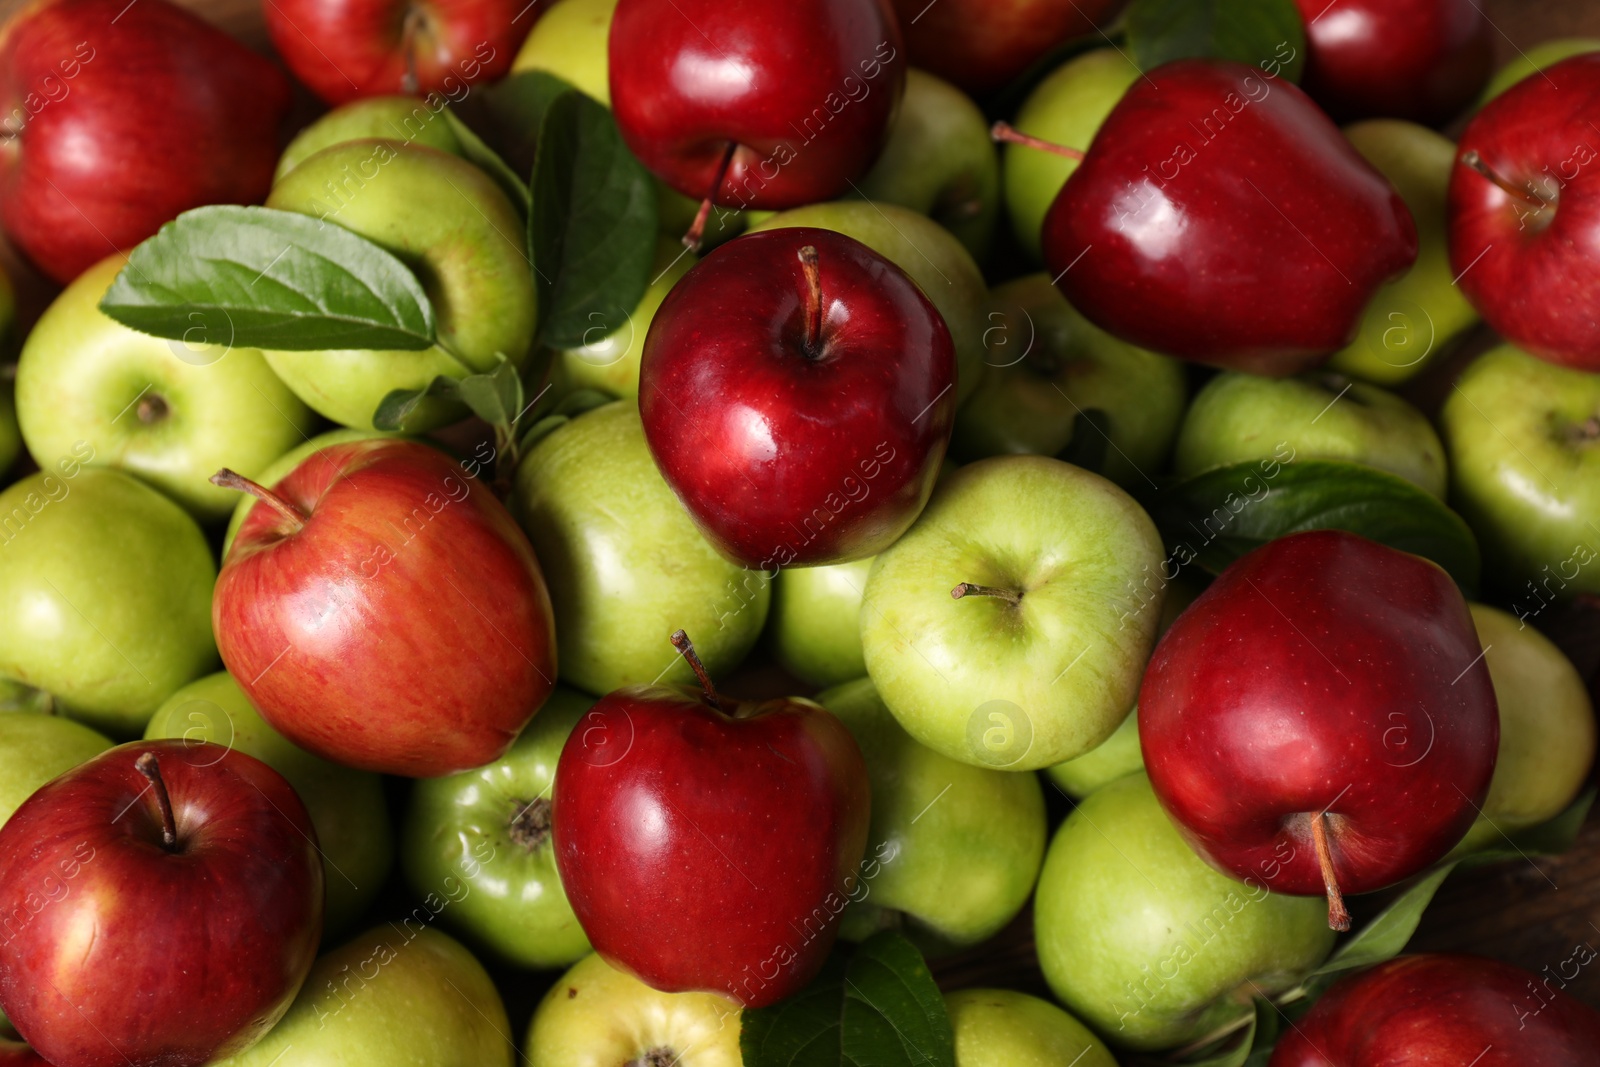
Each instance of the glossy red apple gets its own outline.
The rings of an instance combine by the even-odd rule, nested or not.
[[[652,319],[641,361],[640,407],[646,439],[657,465],[709,541],[731,559],[759,570],[864,559],[886,548],[915,520],[929,497],[953,427],[956,372],[952,340],[941,316],[906,274],[864,245],[831,230],[786,228],[742,236],[712,252],[676,284]]]
[[[1401,197],[1297,86],[1237,63],[1185,59],[1158,68],[1134,83],[1109,115],[1047,214],[1042,233],[1043,250],[1059,288],[1086,317],[1123,340],[1182,358],[1260,374],[1283,375],[1310,369],[1353,339],[1369,299],[1381,284],[1408,269],[1418,253],[1415,225]]]
[[[1306,24],[1307,52],[1301,87],[1339,123],[1370,117],[1397,117],[1435,126],[1456,116],[1481,93],[1493,70],[1493,29],[1478,0],[1296,0]]]
[[[1463,132],[1448,194],[1448,227],[1451,264],[1463,292],[1490,326],[1512,343],[1551,362],[1589,371],[1600,371],[1600,195],[1600,133],[1594,124],[1600,113],[1600,53],[1572,57],[1514,85],[1483,108]]]
[[[1579,949],[1587,958],[1570,957],[1557,966],[1572,972],[1560,978],[1548,967],[1539,975],[1486,958],[1456,954],[1420,955],[1397,958],[1339,981],[1281,1038],[1272,1055],[1269,1067],[1402,1067],[1457,1064],[1469,1067],[1584,1067],[1600,1057],[1600,1014],[1561,990],[1594,955],[1593,949]]]
[[[498,499],[445,454],[416,442],[382,438],[336,445],[313,454],[269,491],[225,470],[214,481],[261,497],[239,529],[221,568],[213,601],[214,627],[223,661],[265,719],[294,743],[326,759],[359,769],[427,778],[481,766],[501,756],[552,690],[557,668],[553,618],[546,585],[530,544]]]
[[[508,71],[522,41],[545,6],[540,0],[263,0],[263,13],[272,41],[296,77],[332,106],[373,95],[439,93],[458,103],[473,83],[496,80]]]
[[[1096,26],[1108,23],[1123,4],[1121,0],[894,0],[912,66],[930,71],[978,96],[1004,87],[1057,46],[1072,38],[1095,32]]]
[[[1155,792],[1191,845],[1218,869],[1276,892],[1330,896],[1330,923],[1347,929],[1340,892],[1364,893],[1389,886],[1441,858],[1467,832],[1486,794],[1496,759],[1499,728],[1495,697],[1468,606],[1449,575],[1431,562],[1340,530],[1316,530],[1278,539],[1237,560],[1183,613],[1161,639],[1145,674],[1138,706],[1140,743]]]
[[[300,799],[283,777],[255,758],[209,743],[172,740],[134,743],[109,750],[39,788],[6,822],[0,836],[0,1001],[12,1024],[39,1055],[57,1067],[186,1067],[239,1052],[264,1035],[285,1012],[312,966],[321,931],[324,885],[313,825]]]
[[[132,248],[184,210],[212,203],[260,203],[269,189],[278,153],[277,132],[290,104],[290,83],[274,65],[195,16],[163,0],[56,0],[27,8],[0,32],[0,221],[9,237],[47,274],[63,285],[112,252]]]
[[[863,756],[848,729],[818,704],[794,698],[744,704],[719,697],[681,630],[671,640],[684,652],[704,687],[700,694],[665,685],[625,687],[598,701],[571,732],[557,766],[552,817],[556,857],[563,889],[597,953],[660,991],[714,991],[750,1007],[766,1006],[798,991],[819,971],[834,941],[840,915],[852,893],[861,894],[860,864],[866,846],[871,797]]]

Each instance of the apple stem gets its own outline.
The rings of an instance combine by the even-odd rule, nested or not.
[[[1546,202],[1527,190],[1520,188],[1488,166],[1476,150],[1469,150],[1461,156],[1461,163],[1473,170],[1502,190],[1530,205],[1541,209],[1548,206]]]
[[[730,167],[738,144],[730,140],[715,174],[707,196],[703,199],[690,227],[682,239],[684,246],[697,253],[701,244],[707,220]]]
[[[695,651],[692,643],[684,630],[680,629],[671,635],[670,641],[688,663],[696,676],[708,702],[718,710],[726,711],[726,707],[722,699],[715,689],[708,672]]]
[[[823,306],[818,252],[814,246],[806,245],[800,249],[798,254],[807,283],[806,304],[806,351],[814,358],[818,353],[822,326]]]
[[[405,66],[401,84],[402,92],[407,95],[415,95],[419,90],[420,84],[416,67],[416,49],[415,40],[420,23],[424,21],[426,15],[416,6],[408,6],[403,23],[402,47]]]
[[[1328,814],[1325,810],[1313,816],[1311,827],[1314,847],[1325,886],[1328,902],[1328,919],[1330,928],[1341,933],[1351,928],[1351,918],[1346,908],[1337,880],[1326,825]]]
[[[991,136],[994,141],[1015,144],[1050,153],[1075,161],[1083,161],[1084,153],[1070,147],[1053,143],[1024,133],[1004,121],[997,121],[991,128]]]
[[[1020,603],[1023,594],[1015,591],[971,583],[963,582],[954,587],[951,591],[952,599],[960,599],[971,595],[995,597],[1005,600],[1014,605]]]
[[[170,798],[160,771],[157,758],[153,752],[147,751],[139,756],[135,764],[135,769],[149,781],[154,791],[162,822],[162,844],[170,851],[175,851],[177,843],[176,825]]]
[[[292,504],[270,490],[249,479],[244,477],[224,467],[211,477],[210,481],[220,487],[248,493],[274,508],[291,524],[291,533],[297,533],[304,527],[307,517]]]

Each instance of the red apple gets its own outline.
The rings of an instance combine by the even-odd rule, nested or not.
[[[1594,124],[1600,112],[1600,53],[1571,57],[1519,82],[1485,106],[1463,132],[1449,188],[1447,213],[1451,264],[1463,292],[1491,327],[1518,347],[1552,362],[1591,372],[1600,367],[1600,217],[1600,136]]]
[[[214,627],[223,661],[265,719],[299,747],[352,768],[429,778],[480,766],[501,757],[552,690],[557,665],[552,610],[543,576],[530,544],[498,499],[443,453],[417,442],[381,438],[335,445],[308,457],[270,491],[225,470],[214,481],[261,497],[237,532],[218,577],[213,606]]]
[[[7,1037],[0,1031],[0,1067],[50,1067],[42,1057],[23,1042]]]
[[[298,795],[278,773],[252,757],[209,743],[171,740],[133,743],[109,750],[46,784],[21,805],[0,831],[0,1001],[14,1027],[41,1057],[57,1067],[186,1067],[230,1055],[253,1044],[284,1014],[312,966],[321,930],[324,884],[314,827]]]
[[[818,704],[794,698],[744,704],[719,698],[681,630],[672,637],[702,681],[702,694],[664,685],[625,687],[599,700],[571,732],[557,766],[552,817],[556,860],[563,887],[589,941],[603,958],[659,990],[717,992],[749,1007],[764,1007],[798,991],[819,971],[835,939],[840,914],[858,885],[870,818],[870,789],[863,757],[849,730]]]
[[[331,106],[376,95],[440,93],[457,102],[474,82],[497,80],[509,70],[518,48],[542,9],[538,0],[263,0],[263,14],[273,43],[297,78]]]
[[[1488,790],[1498,748],[1498,707],[1471,616],[1452,578],[1430,562],[1344,531],[1316,530],[1278,539],[1237,560],[1182,614],[1162,638],[1148,667],[1138,702],[1140,744],[1156,795],[1190,843],[1217,869],[1284,894],[1329,894],[1331,923],[1339,930],[1349,926],[1339,895],[1383,889],[1440,859],[1467,832]]]
[[[1400,196],[1297,86],[1233,62],[1184,59],[1158,68],[1134,83],[1107,118],[1046,215],[1042,245],[1058,287],[1086,317],[1123,340],[1175,356],[1259,374],[1284,375],[1309,369],[1352,340],[1375,289],[1411,266],[1418,250],[1414,221]]]
[[[934,306],[902,271],[861,243],[833,231],[800,227],[760,232],[735,239],[710,254],[676,284],[652,319],[641,360],[640,407],[646,439],[657,465],[709,541],[729,558],[755,569],[834,563],[871,556],[892,544],[919,515],[929,496],[953,428],[956,363],[949,332]]]
[[[1269,1067],[1413,1067],[1456,1065],[1463,1067],[1577,1067],[1595,1063],[1600,1053],[1600,1014],[1560,990],[1595,953],[1589,948],[1585,957],[1574,955],[1558,965],[1564,973],[1551,984],[1552,968],[1547,966],[1542,977],[1495,960],[1465,955],[1420,955],[1396,958],[1337,982],[1278,1042]]]
[[[1306,92],[1340,123],[1371,117],[1396,117],[1427,124],[1443,123],[1457,115],[1480,94],[1492,73],[1494,30],[1477,0],[1296,0],[1306,24],[1307,50],[1305,73],[1301,83]]]
[[[1058,45],[1074,37],[1095,32],[1096,26],[1108,22],[1123,4],[1121,0],[965,0],[894,0],[912,65],[930,71],[978,96],[1004,87]]]
[[[56,0],[28,8],[0,34],[0,222],[13,242],[47,274],[63,285],[108,254],[133,247],[184,210],[212,203],[260,203],[269,189],[278,152],[277,132],[290,104],[289,82],[275,66],[200,19],[164,0]]]

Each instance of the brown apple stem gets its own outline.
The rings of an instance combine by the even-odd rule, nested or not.
[[[806,301],[806,333],[805,346],[808,354],[816,355],[819,348],[823,314],[823,302],[821,288],[819,257],[815,246],[807,245],[800,249],[798,254],[807,284]]]
[[[707,196],[703,199],[691,226],[682,239],[682,243],[692,251],[698,252],[701,244],[706,223],[715,202],[716,197],[722,186],[738,146],[736,142],[730,141],[715,174]]]
[[[210,481],[220,487],[248,493],[275,509],[291,524],[291,532],[298,532],[304,527],[307,517],[291,503],[263,486],[224,467],[211,477]]]
[[[425,15],[419,7],[409,6],[404,17],[402,36],[402,49],[405,65],[401,86],[403,93],[407,95],[414,95],[419,91],[420,83],[416,68],[416,38],[420,23],[425,20]]]
[[[1324,811],[1313,816],[1311,823],[1313,842],[1325,886],[1328,902],[1329,925],[1331,929],[1342,932],[1350,930],[1351,919],[1345,905],[1334,868],[1326,824],[1328,813]]]
[[[971,583],[963,582],[954,587],[951,592],[952,599],[961,599],[967,596],[984,596],[995,597],[1005,600],[1014,605],[1020,603],[1021,593],[1015,591]]]
[[[1023,133],[1004,121],[997,121],[991,128],[991,136],[994,141],[1019,145],[1053,154],[1076,161],[1081,161],[1084,157],[1084,153],[1071,147],[1057,144]]]
[[[1520,188],[1488,166],[1476,150],[1469,150],[1461,156],[1461,163],[1473,170],[1502,190],[1530,205],[1541,209],[1548,206],[1546,202],[1526,189]]]
[[[671,635],[670,641],[688,663],[696,676],[707,700],[711,705],[719,710],[726,710],[726,706],[714,687],[708,672],[695,651],[692,643],[684,630],[680,629]]]
[[[161,775],[157,758],[153,752],[147,751],[138,757],[135,764],[135,769],[148,779],[154,792],[162,821],[162,844],[170,851],[176,849],[177,839],[174,815],[169,795]]]

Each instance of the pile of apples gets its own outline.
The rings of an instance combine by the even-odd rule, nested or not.
[[[1600,42],[1550,41],[1491,78],[1494,29],[1475,0],[787,0],[264,0],[271,60],[166,0],[41,0],[0,29],[0,220],[11,246],[62,288],[18,315],[0,283],[0,332],[15,325],[0,429],[0,1066],[759,1067],[777,1065],[1348,1067],[1600,1064],[1600,1014],[1563,989],[1596,954],[1585,945],[1538,976],[1484,957],[1401,954],[1430,894],[1455,866],[1568,848],[1587,812],[1597,727],[1583,676],[1541,629],[1600,595]],[[941,959],[1002,960],[1022,946],[1032,989],[938,989]]]

